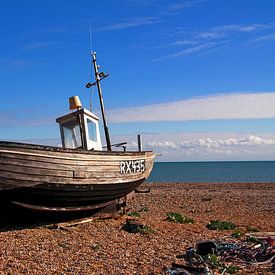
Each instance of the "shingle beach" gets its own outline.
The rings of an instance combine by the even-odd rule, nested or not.
[[[189,246],[195,246],[198,240],[212,240],[231,236],[233,230],[220,231],[210,230],[205,227],[210,220],[224,220],[233,222],[246,234],[250,228],[256,228],[260,231],[275,232],[275,183],[268,183],[227,183],[151,183],[145,184],[141,188],[151,188],[151,193],[136,194],[134,198],[127,202],[127,213],[138,213],[137,221],[145,225],[148,230],[147,234],[137,233],[129,233],[122,228],[131,216],[123,215],[116,219],[95,220],[88,223],[66,228],[51,229],[41,226],[11,227],[5,220],[1,220],[0,245],[0,274],[162,274],[176,259],[176,255],[183,254]],[[194,220],[194,224],[187,224],[173,223],[167,220],[167,212],[177,212]],[[271,265],[256,267],[240,270],[241,274],[271,274]]]

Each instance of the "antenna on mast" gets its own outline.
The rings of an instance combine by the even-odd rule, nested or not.
[[[90,45],[90,53],[92,54],[93,53],[92,40],[92,33],[91,22],[91,18],[89,21],[89,31]]]

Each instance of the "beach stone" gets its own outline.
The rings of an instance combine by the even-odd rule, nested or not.
[[[123,229],[129,233],[140,233],[141,229],[143,229],[145,226],[145,224],[139,220],[135,219],[127,219],[125,225],[124,223]]]

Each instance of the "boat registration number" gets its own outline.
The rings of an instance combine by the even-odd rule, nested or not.
[[[121,161],[120,164],[120,172],[121,174],[134,173],[144,172],[146,169],[145,160],[143,159],[141,160],[137,160]]]

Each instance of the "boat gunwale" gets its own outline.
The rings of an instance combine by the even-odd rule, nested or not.
[[[19,155],[35,157],[43,157],[49,159],[59,159],[77,161],[94,161],[109,162],[131,160],[137,160],[142,159],[149,160],[154,158],[155,154],[153,153],[149,155],[147,154],[138,154],[140,155],[133,154],[129,154],[125,155],[121,154],[113,154],[111,155],[103,154],[97,155],[99,154],[80,154],[81,157],[88,157],[86,158],[78,158],[76,155],[72,156],[66,156],[66,154],[70,154],[71,152],[56,152],[59,153],[63,154],[65,153],[65,155],[61,155],[51,154],[53,155],[42,154],[24,151],[22,151],[2,150],[0,147],[0,157],[1,155],[2,154]],[[122,158],[118,160],[112,159],[116,157],[120,157]],[[92,156],[97,157],[101,157],[100,159],[94,158],[93,159]],[[51,153],[54,151],[46,151]],[[47,152],[45,151],[40,151],[43,152]],[[87,158],[90,156],[91,158]],[[106,157],[108,158],[103,158]]]
[[[148,155],[149,152],[149,156],[154,155],[154,152],[149,150],[147,151],[129,151],[125,152],[121,151],[106,151],[92,150],[76,149],[64,148],[56,146],[35,144],[23,143],[4,141],[0,141],[0,154],[1,152],[1,147],[6,148],[11,148],[31,150],[36,150],[44,152],[66,153],[71,154],[69,153],[84,155],[93,155],[114,156],[131,156],[135,155],[137,156]]]

